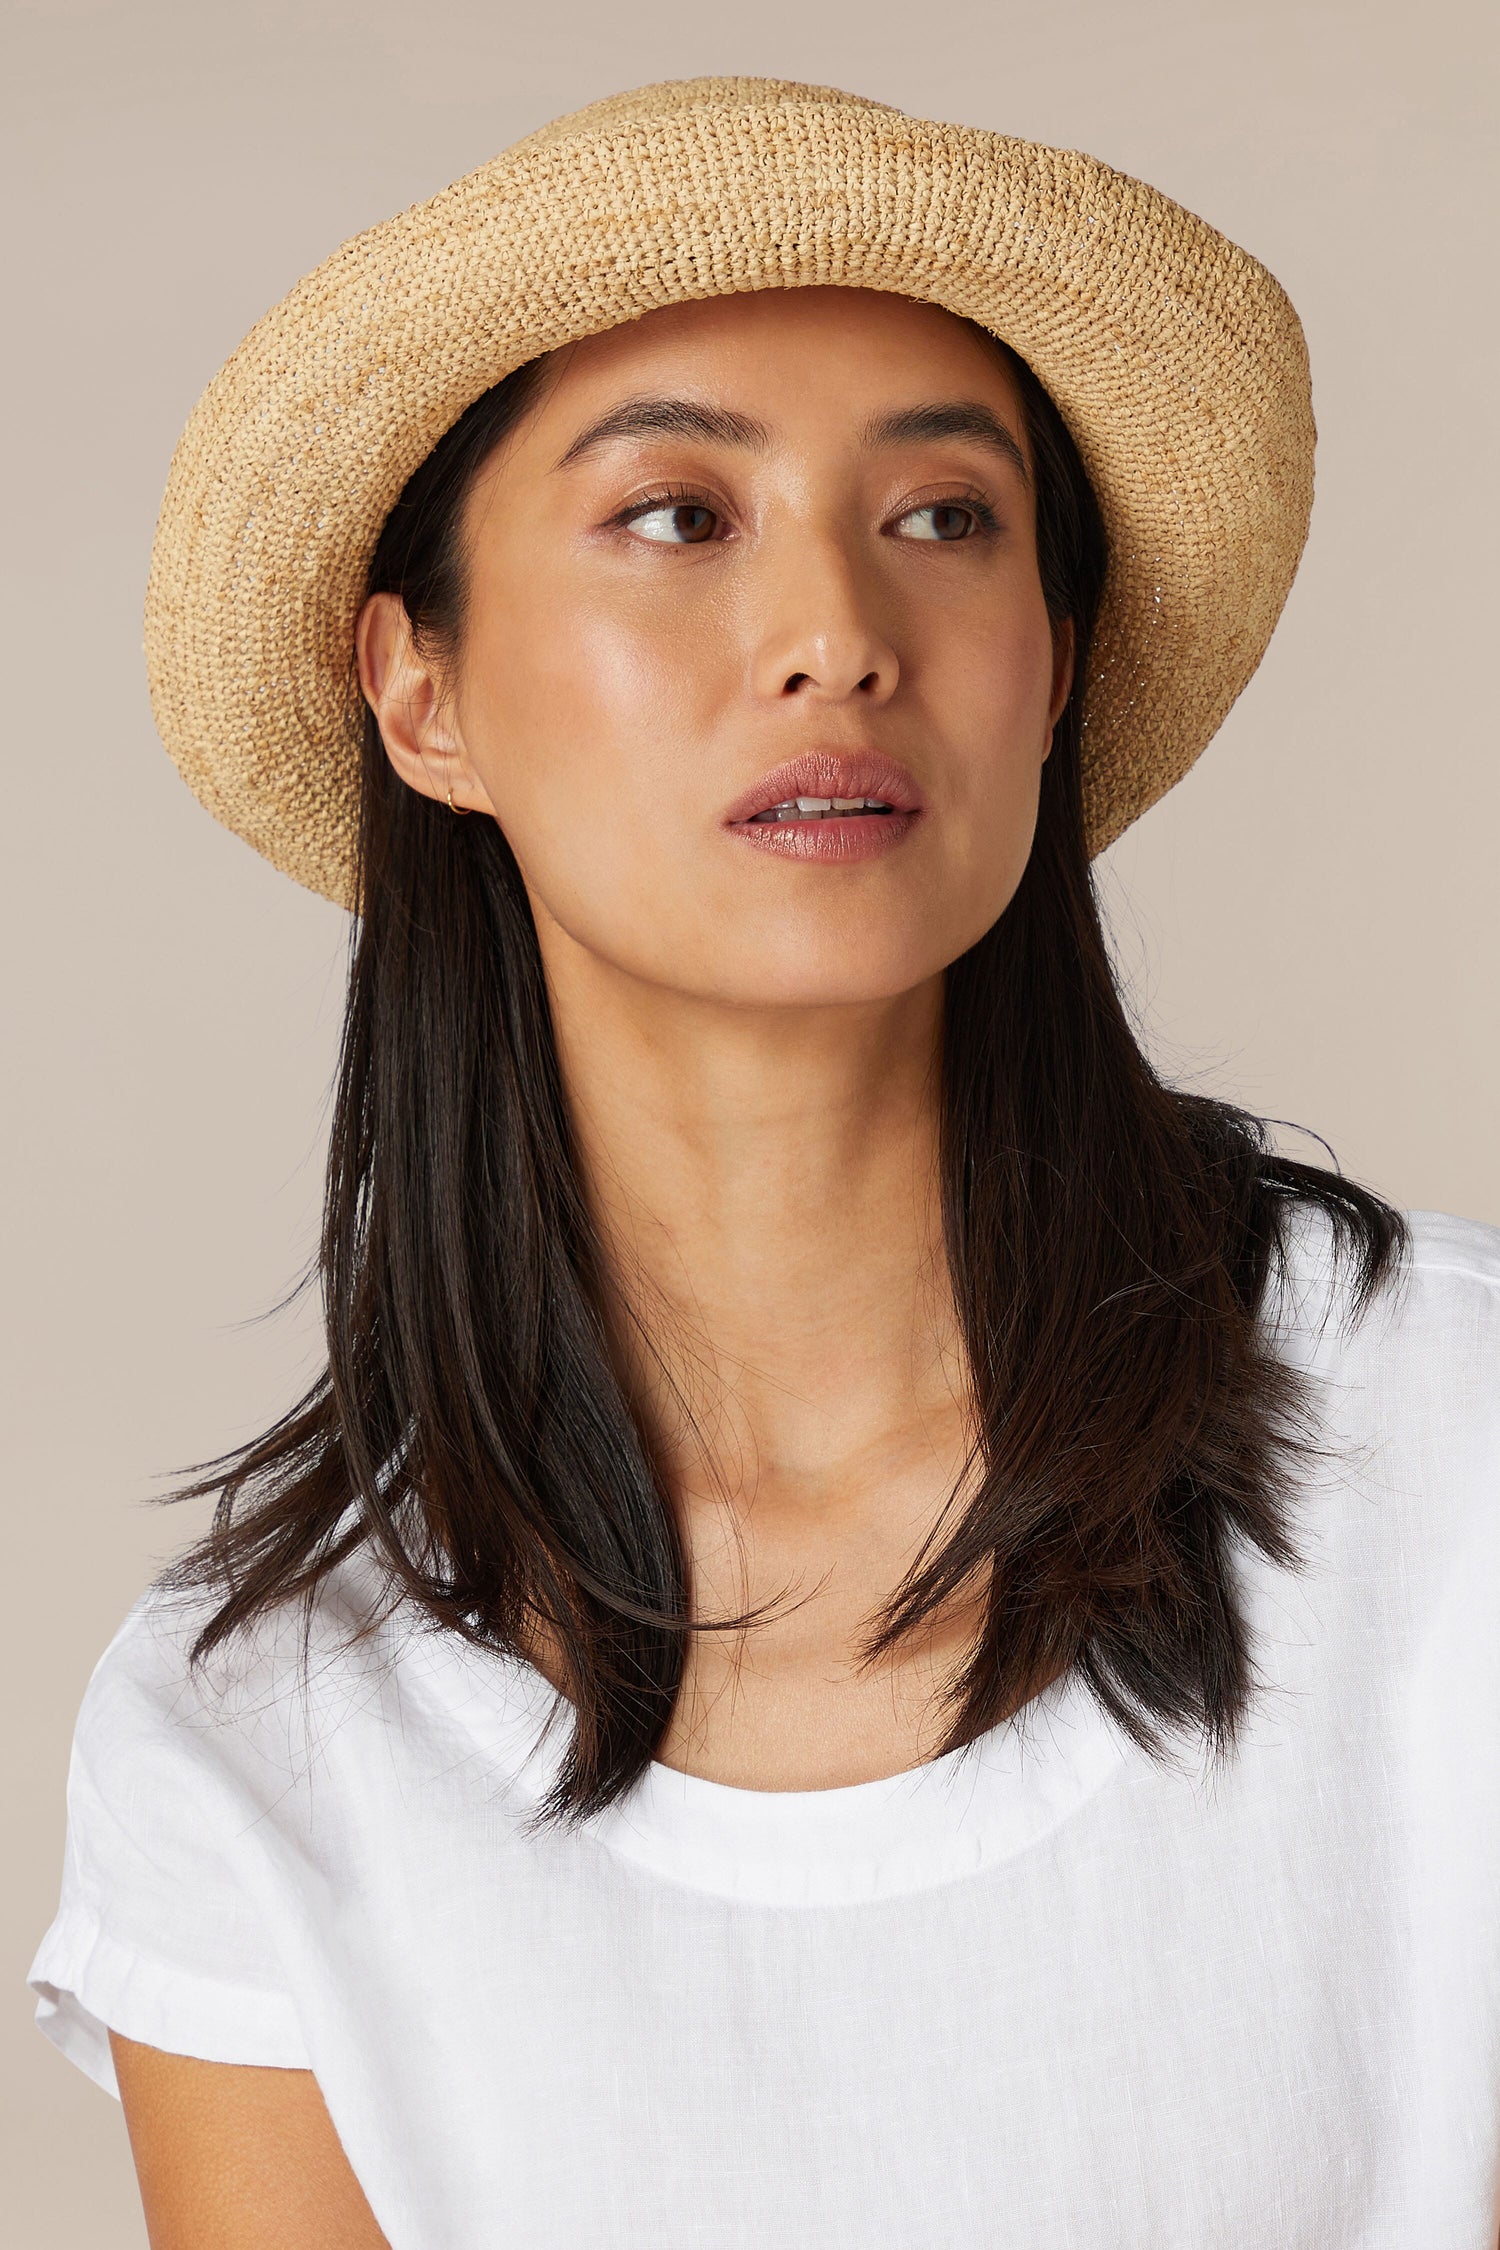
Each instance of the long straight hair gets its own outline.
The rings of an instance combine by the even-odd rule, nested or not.
[[[967,1357],[979,1454],[939,1525],[866,1637],[868,1660],[892,1651],[983,1573],[983,1626],[948,1696],[944,1751],[974,1740],[1059,1675],[1077,1675],[1139,1747],[1163,1757],[1173,1728],[1229,1749],[1257,1681],[1231,1564],[1237,1541],[1290,1569],[1302,1562],[1290,1508],[1299,1463],[1316,1440],[1304,1379],[1274,1350],[1258,1316],[1298,1211],[1322,1214],[1356,1319],[1405,1247],[1401,1215],[1344,1176],[1276,1154],[1265,1124],[1231,1105],[1164,1084],[1135,1040],[1112,969],[1085,841],[1080,708],[1108,552],[1097,502],[1061,415],[1025,362],[1006,354],[1021,390],[1034,465],[1039,569],[1050,618],[1074,626],[1076,680],[1043,769],[1034,846],[1017,892],[995,925],[946,972],[941,1047],[940,1184],[948,1265]],[[300,1598],[310,1619],[321,1581],[358,1547],[378,1563],[390,1597],[483,1648],[523,1656],[540,1622],[562,1664],[572,1732],[540,1819],[581,1821],[620,1797],[649,1765],[675,1708],[690,1636],[726,1623],[691,1618],[675,1511],[610,1349],[609,1276],[583,1191],[530,904],[506,837],[492,819],[459,819],[399,782],[365,713],[359,884],[319,1260],[329,1360],[314,1386],[259,1439],[205,1464],[167,1498],[217,1495],[213,1527],[164,1577],[217,1597],[193,1649],[197,1661],[261,1613]],[[420,645],[451,654],[464,631],[463,500],[536,393],[537,361],[476,401],[412,478],[383,529],[367,590],[400,595]]]

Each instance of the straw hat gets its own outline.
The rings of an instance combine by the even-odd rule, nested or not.
[[[189,785],[211,812],[296,880],[345,904],[351,899],[361,711],[353,678],[353,628],[382,522],[416,466],[474,398],[524,361],[674,302],[771,287],[842,283],[928,300],[991,329],[1029,362],[1062,411],[1100,500],[1113,552],[1087,691],[1083,733],[1090,848],[1098,852],[1189,769],[1256,668],[1287,594],[1307,532],[1314,437],[1304,336],[1283,290],[1255,260],[1160,193],[1089,158],[985,131],[934,123],[828,88],[741,77],[674,82],[607,99],[543,128],[436,196],[346,243],[255,326],[197,404],[173,459],[153,550],[144,646],[161,737]]]

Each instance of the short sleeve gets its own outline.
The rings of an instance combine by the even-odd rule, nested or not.
[[[296,2007],[286,1986],[274,1929],[274,1891],[266,1880],[255,1811],[236,1782],[232,1738],[193,1694],[181,1625],[149,1594],[136,1605],[93,1673],[76,1723],[67,1788],[67,1830],[60,1904],[29,1971],[39,2029],[98,2085],[118,2096],[108,2031],[175,2053],[218,2061],[297,2068],[308,2064]]]

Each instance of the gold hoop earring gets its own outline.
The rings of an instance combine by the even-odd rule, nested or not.
[[[450,812],[459,817],[466,817],[469,808],[459,808],[454,803],[451,782],[451,778],[447,784],[446,795],[447,808]]]

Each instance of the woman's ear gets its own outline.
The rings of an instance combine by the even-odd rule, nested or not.
[[[1052,734],[1067,704],[1072,691],[1075,664],[1076,640],[1074,621],[1068,617],[1053,627],[1053,647],[1052,691],[1049,705],[1047,751],[1050,753]]]
[[[418,792],[458,810],[494,812],[488,793],[468,762],[454,712],[434,668],[419,652],[403,602],[393,593],[372,594],[361,609],[356,625],[355,642],[360,686],[378,724],[388,758],[402,780]]]

